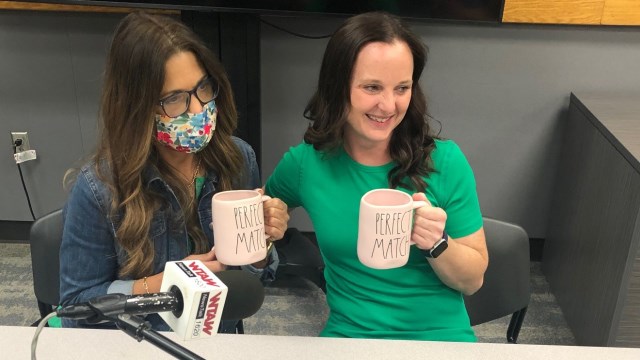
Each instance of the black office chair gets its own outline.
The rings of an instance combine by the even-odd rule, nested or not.
[[[36,325],[47,315],[54,310],[59,303],[59,253],[63,227],[62,210],[58,209],[36,220],[32,225],[30,229],[30,245],[32,264],[34,291],[41,318],[32,325]]]
[[[465,296],[465,303],[472,325],[480,324],[506,316],[511,315],[510,323],[508,327],[506,336],[509,343],[516,343],[530,300],[530,270],[529,239],[526,231],[517,225],[489,218],[484,218],[484,228],[489,256],[489,264],[484,279],[484,283],[481,289],[471,296]]]
[[[483,287],[477,292],[470,296],[465,296],[465,303],[472,326],[480,324],[506,316],[511,315],[511,319],[506,333],[507,341],[511,343],[516,343],[530,300],[530,271],[529,240],[526,231],[517,225],[485,217],[483,218],[489,257],[489,265],[485,275]],[[294,228],[289,228],[281,241],[275,242],[280,259],[280,264],[277,271],[277,277],[292,276],[297,276],[310,280],[326,293],[325,280],[323,274],[324,264],[317,245]]]
[[[280,261],[277,271],[277,278],[281,279],[288,276],[297,276],[307,279],[313,283],[326,293],[326,284],[323,273],[324,269],[324,263],[317,245],[295,228],[288,228],[282,240],[274,242]]]

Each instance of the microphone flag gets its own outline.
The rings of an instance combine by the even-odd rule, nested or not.
[[[182,340],[198,339],[216,334],[220,323],[223,310],[228,291],[228,287],[199,260],[185,260],[166,263],[160,292],[179,291],[183,298],[183,308],[178,310],[158,313],[164,320]]]

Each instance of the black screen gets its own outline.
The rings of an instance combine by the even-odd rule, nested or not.
[[[406,18],[419,19],[428,19],[486,21],[496,22],[501,20],[501,13],[504,0],[183,0],[118,1],[110,0],[61,0],[59,1],[45,1],[56,3],[136,7],[207,11],[247,12],[269,14],[289,14],[342,15],[346,16],[374,10],[383,10]]]

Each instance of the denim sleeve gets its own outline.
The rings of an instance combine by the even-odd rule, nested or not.
[[[90,180],[85,173],[81,172],[65,206],[63,233],[60,251],[60,299],[62,305],[80,303],[108,293],[112,285],[120,292],[131,294],[132,281],[114,283],[118,276],[118,263],[111,223],[106,213],[105,199],[101,198],[96,190],[95,180]]]
[[[249,148],[249,165],[248,163],[250,174],[249,180],[250,184],[250,188],[254,189],[261,187],[260,175],[255,153],[253,149]]]
[[[261,187],[261,184],[259,168],[257,162],[255,153],[251,146],[243,140],[237,137],[233,137],[234,142],[238,147],[243,155],[246,163],[246,169],[247,173],[246,186],[247,189],[255,189]]]
[[[259,277],[264,286],[270,283],[275,279],[276,275],[276,271],[279,264],[279,258],[277,252],[274,248],[269,255],[268,265],[263,268],[257,268],[252,265],[247,265],[241,266],[241,269],[250,273],[257,277]]]

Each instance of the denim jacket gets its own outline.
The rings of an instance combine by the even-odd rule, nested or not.
[[[115,240],[115,235],[120,223],[121,213],[110,216],[111,193],[108,187],[97,176],[94,162],[90,162],[82,167],[63,211],[64,222],[62,241],[60,251],[60,295],[61,305],[78,304],[109,293],[132,294],[134,279],[130,277],[120,277],[118,271],[127,259],[126,253]],[[154,213],[149,231],[154,250],[153,275],[162,272],[167,261],[181,260],[188,256],[188,237],[185,224],[175,221],[176,217],[172,215],[180,212],[180,206],[174,192],[162,178],[154,166],[149,165],[143,172],[143,181],[146,187],[166,198],[165,205]],[[198,213],[201,227],[213,247],[214,241],[211,226],[212,220],[211,199],[216,190],[217,178],[216,173],[208,172],[198,203]],[[254,151],[245,141],[234,137],[233,139],[243,155],[246,166],[246,181],[242,189],[254,189],[260,186],[259,173]],[[241,268],[260,277],[264,284],[273,280],[278,263],[277,253],[272,250],[268,265],[265,269],[258,269],[249,265]],[[146,317],[155,330],[169,330],[169,328],[157,314],[151,314]],[[86,322],[63,319],[63,327],[89,327]],[[233,332],[236,323],[222,322],[220,332]],[[105,327],[113,327],[112,323]]]

